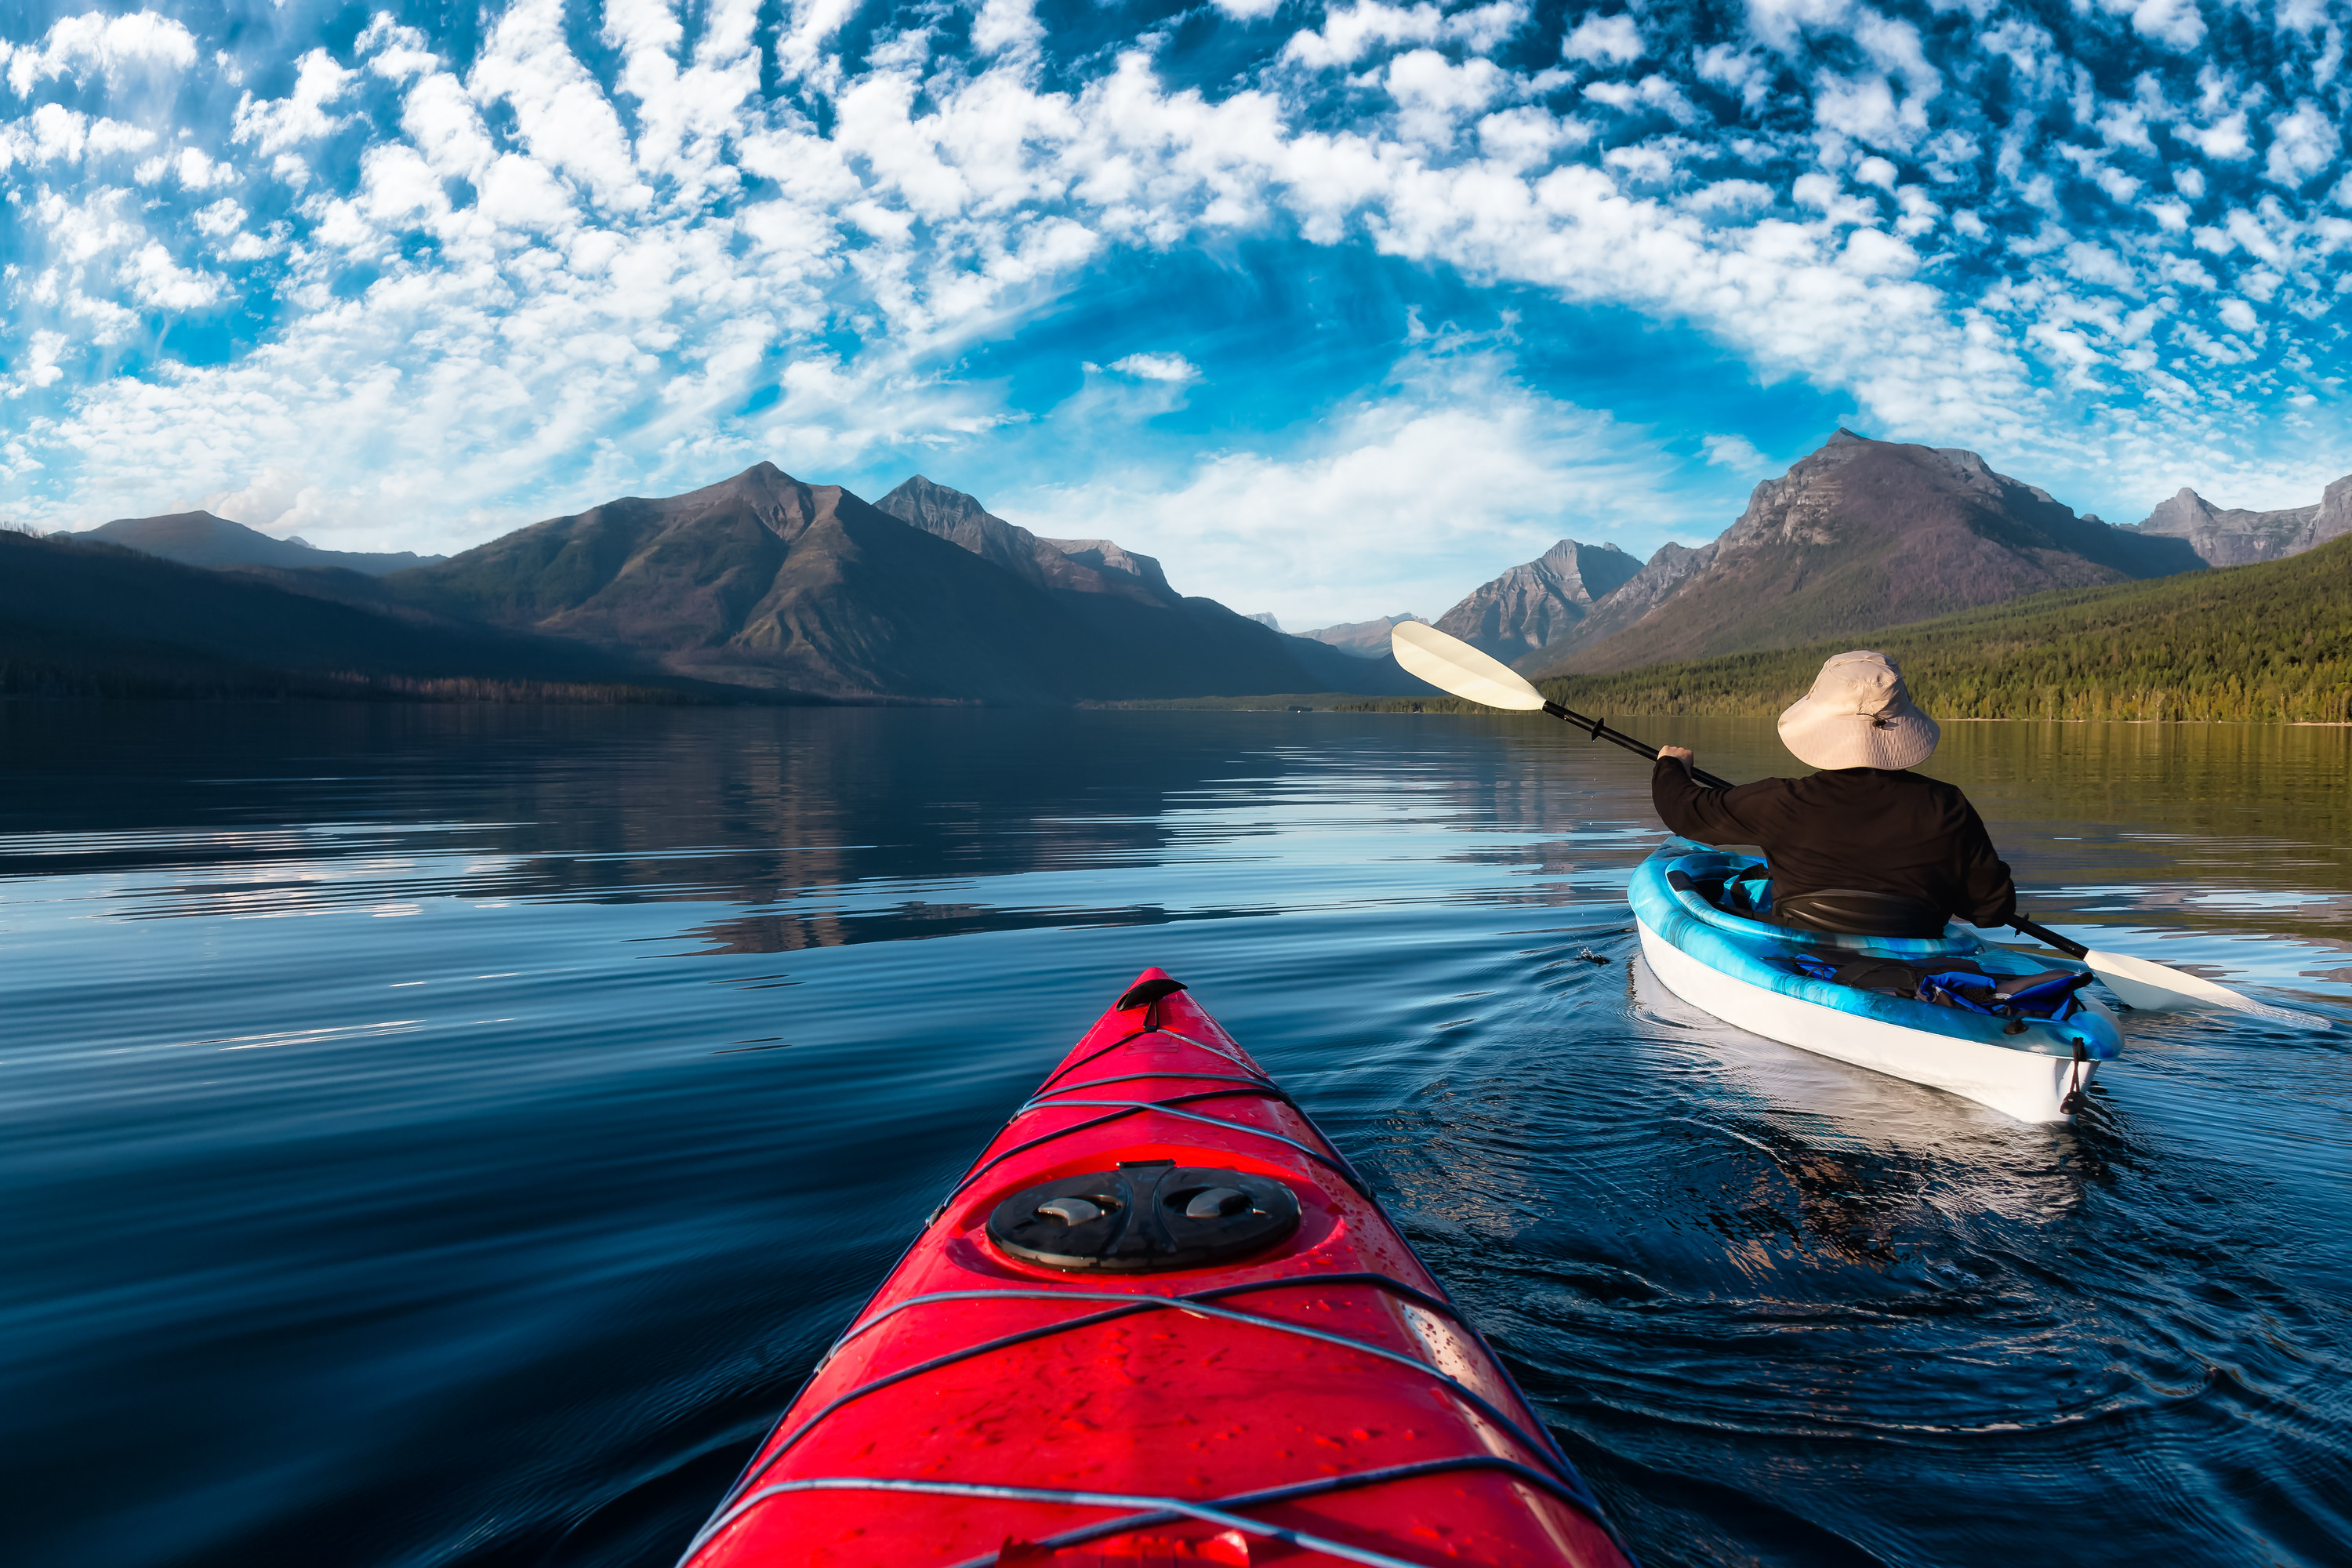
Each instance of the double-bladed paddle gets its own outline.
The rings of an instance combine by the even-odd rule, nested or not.
[[[1403,669],[1457,697],[1492,708],[1549,713],[1593,737],[1654,760],[1658,749],[1549,700],[1509,667],[1425,623],[1405,622],[1391,629],[1392,652]],[[2152,1010],[2234,1010],[2301,1029],[2330,1030],[2333,1023],[2325,1017],[2264,1004],[2220,984],[2168,966],[2128,955],[2094,951],[2021,915],[2010,928],[2080,960],[2121,999],[2133,1007]],[[1711,788],[1731,788],[1729,781],[1694,767],[1692,777]]]

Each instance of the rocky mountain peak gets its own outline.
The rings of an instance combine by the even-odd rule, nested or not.
[[[884,513],[961,546],[1036,586],[1079,593],[1107,594],[1170,604],[1181,600],[1169,585],[1157,560],[1130,553],[1110,540],[1048,541],[991,513],[976,498],[917,475],[899,484],[875,504]]]
[[[1040,542],[1062,553],[1068,558],[1100,572],[1117,573],[1138,581],[1160,596],[1172,600],[1181,597],[1170,586],[1160,563],[1156,558],[1129,552],[1115,542],[1105,539],[1077,540],[1048,539]]]
[[[640,509],[660,527],[693,529],[711,519],[749,518],[786,542],[796,538],[823,513],[832,510],[847,492],[835,486],[812,486],[792,476],[765,459],[733,476],[678,496],[651,499],[626,496],[591,511],[601,514],[621,509]]]
[[[1622,585],[1642,569],[1639,562],[1613,544],[1593,545],[1564,538],[1536,560],[1512,568],[1474,591],[1436,621],[1437,627],[1506,662],[1535,653],[1568,637],[1597,602]]]
[[[1393,615],[1354,623],[1343,623],[1310,630],[1299,635],[1357,657],[1378,659],[1390,655],[1391,632],[1398,624],[1419,621],[1423,618],[1410,612],[1399,612]]]
[[[2352,474],[2326,486],[2314,524],[2315,544],[2326,542],[2352,531]]]
[[[878,509],[934,532],[940,531],[939,524],[952,525],[970,520],[985,520],[1013,528],[992,516],[975,497],[934,482],[919,473],[908,479],[876,503]]]
[[[1559,668],[1609,669],[1868,631],[2052,587],[2089,585],[2198,568],[2197,555],[2175,541],[2151,539],[2078,515],[2037,487],[2000,473],[1974,451],[1874,440],[1842,427],[1820,448],[1755,488],[1740,518],[1715,542],[1696,551],[1664,550],[1624,587],[1602,601],[1546,664]]]
[[[2210,566],[2238,565],[2299,553],[2346,531],[2343,524],[2329,533],[2321,521],[2326,500],[2308,506],[2263,511],[2217,508],[2190,487],[2185,487],[2158,504],[2136,530],[2142,534],[2182,539]],[[2352,483],[2337,482],[2352,491]]]

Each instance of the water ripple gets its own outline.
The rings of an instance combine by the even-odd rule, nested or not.
[[[1542,722],[1323,715],[62,708],[0,706],[0,1167],[14,1224],[0,1297],[0,1425],[15,1459],[10,1561],[129,1567],[338,1563],[487,1567],[664,1563],[949,1181],[1123,981],[1148,962],[1176,969],[1349,1151],[1522,1379],[1652,1564],[2336,1563],[2352,1515],[2352,1244],[2342,1223],[2352,1146],[2346,1035],[2144,1013],[2074,1128],[2045,1128],[1731,1031],[1663,994],[1640,964],[1622,886],[1655,837],[1639,768]],[[2294,1005],[2352,1018],[2352,817],[2338,731],[1966,725],[1937,760],[1982,806],[2042,917]],[[1784,768],[1767,722],[1679,721],[1653,727],[1737,777]]]

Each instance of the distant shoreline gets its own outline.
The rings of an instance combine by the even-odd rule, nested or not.
[[[747,689],[741,697],[656,688],[484,692],[478,689],[501,683],[454,680],[414,684],[444,688],[428,692],[381,685],[371,689],[116,690],[0,690],[0,705],[111,705],[124,702],[352,706],[373,708],[660,709],[803,710],[814,710],[1040,712],[1234,712],[1540,720],[1538,714],[1475,706],[1447,699],[1371,698],[1348,693],[1100,700],[1055,705],[995,704],[920,698],[813,698],[797,693],[784,698]],[[2352,730],[2352,721],[2332,721],[2192,717],[2174,719],[1976,715],[1936,718],[1939,724],[2111,724],[2154,729],[2232,726]],[[1771,713],[1666,713],[1624,710],[1606,715],[1613,723],[1655,723],[1688,719],[1765,721]]]

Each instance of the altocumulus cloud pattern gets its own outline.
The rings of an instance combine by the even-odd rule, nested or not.
[[[0,43],[0,184],[6,197],[0,501],[42,526],[205,500],[246,521],[386,544],[458,545],[553,509],[709,480],[765,456],[811,478],[989,477],[1045,527],[1115,501],[1129,533],[1240,576],[1284,567],[1248,542],[1285,521],[1377,543],[1399,492],[1455,485],[1449,537],[1485,548],[1546,540],[1564,504],[1623,529],[1629,546],[1714,532],[1750,480],[1847,418],[1874,434],[1971,446],[2083,503],[2128,509],[2189,480],[2234,504],[2301,502],[2352,465],[2343,409],[2352,235],[2345,0],[1654,4],[1117,3],[580,0],[363,10],[284,6],[13,15]]]

